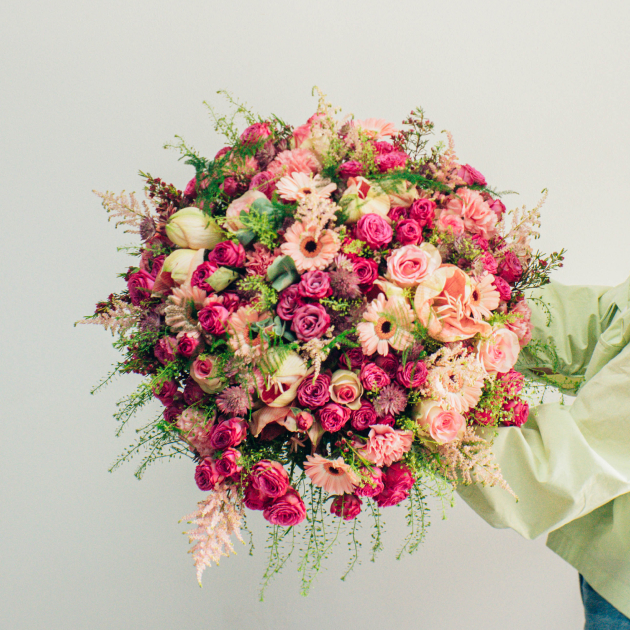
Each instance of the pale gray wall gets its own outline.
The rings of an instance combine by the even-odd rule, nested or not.
[[[414,105],[421,104],[438,127],[452,130],[461,160],[475,165],[497,188],[521,191],[509,202],[535,204],[543,187],[550,189],[540,246],[545,250],[568,247],[567,266],[557,277],[568,283],[617,284],[628,275],[630,96],[627,35],[630,7],[626,1],[369,1],[266,2],[166,1],[53,2],[12,0],[0,8],[1,266],[2,448],[0,458],[0,627],[12,630],[142,628],[295,628],[340,627],[477,630],[571,630],[582,625],[576,573],[538,541],[526,542],[510,531],[493,531],[460,501],[444,523],[436,517],[426,543],[414,557],[395,562],[396,537],[402,530],[402,510],[388,510],[389,530],[386,549],[374,566],[367,562],[344,583],[337,578],[345,563],[343,545],[307,600],[299,597],[294,564],[271,587],[264,605],[255,600],[264,560],[261,522],[255,520],[257,551],[252,559],[245,552],[206,572],[204,589],[198,589],[179,518],[191,511],[200,497],[189,461],[158,465],[139,484],[129,467],[109,476],[106,468],[132,437],[114,438],[114,401],[130,390],[134,378],[119,380],[96,398],[87,393],[116,359],[108,334],[97,328],[74,329],[71,324],[122,283],[114,277],[128,262],[115,248],[132,240],[112,228],[91,189],[139,190],[138,168],[183,186],[192,173],[160,146],[179,133],[208,156],[220,147],[201,103],[222,87],[232,91],[262,113],[273,112],[298,125],[315,110],[310,88],[318,84],[345,113],[400,121]]]

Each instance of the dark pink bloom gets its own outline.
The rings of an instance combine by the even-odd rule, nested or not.
[[[212,291],[212,288],[206,281],[218,268],[216,264],[212,262],[206,261],[196,268],[192,275],[191,281],[191,285],[199,288],[207,292]]]
[[[225,325],[230,313],[222,304],[211,302],[198,312],[198,319],[200,324],[205,331],[213,335],[220,335],[226,333]]]
[[[187,333],[179,337],[177,349],[180,354],[185,357],[188,358],[192,357],[195,353],[197,351],[202,349],[202,344],[199,338]]]
[[[508,251],[499,265],[498,270],[499,276],[509,283],[513,283],[517,281],[521,278],[523,271],[521,263],[518,257],[513,252]]]
[[[298,285],[300,297],[308,298],[320,299],[332,295],[332,289],[330,285],[330,277],[328,273],[318,270],[304,272]]]
[[[384,218],[379,215],[374,213],[370,213],[362,216],[357,223],[356,228],[356,235],[358,239],[365,242],[373,249],[379,249],[390,243],[393,237],[393,232],[391,227]]]
[[[298,284],[294,284],[280,292],[276,310],[278,316],[285,321],[291,321],[294,317],[297,310],[304,305],[304,301],[300,294],[299,288]]]
[[[306,509],[300,494],[291,487],[284,495],[276,499],[265,507],[263,514],[264,518],[270,523],[284,527],[294,526],[302,522],[306,516]]]
[[[391,153],[395,151],[394,145],[389,142],[384,141],[373,142],[373,146],[377,154],[382,155]]]
[[[404,366],[400,365],[397,371],[396,378],[400,384],[407,388],[416,388],[423,384],[426,380],[428,372],[426,365],[423,361],[408,361]]]
[[[210,430],[209,442],[211,447],[216,450],[223,450],[229,447],[234,447],[241,443],[245,438],[247,434],[247,423],[240,418],[235,417],[215,424]]]
[[[221,294],[223,298],[222,305],[231,313],[235,312],[239,308],[241,303],[239,298],[237,294],[230,292],[224,292]]]
[[[357,177],[363,174],[363,168],[362,164],[358,161],[353,160],[342,164],[339,166],[338,171],[339,177],[346,179],[350,177]]]
[[[196,189],[196,175],[188,182],[184,191],[184,196],[189,198],[191,200],[195,198],[197,194]]]
[[[482,186],[486,186],[487,182],[484,176],[477,170],[470,165],[466,164],[466,165],[461,166],[457,173],[458,176],[469,186],[474,184]]]
[[[133,305],[138,306],[146,300],[150,299],[154,281],[154,277],[146,271],[141,270],[128,276],[127,284],[131,300]]]
[[[376,364],[371,362],[367,362],[361,368],[360,377],[363,387],[367,390],[372,390],[379,389],[390,384],[391,380],[387,372]]]
[[[504,411],[512,412],[511,418],[504,421],[504,424],[510,426],[515,426],[520,427],[527,422],[529,411],[529,406],[527,402],[519,399],[512,399],[505,402],[503,406]]]
[[[375,361],[376,365],[383,369],[391,378],[395,378],[399,365],[399,361],[395,355],[391,352],[385,356],[381,356],[377,357]]]
[[[522,391],[524,380],[523,374],[515,370],[511,370],[508,372],[499,376],[500,380],[504,390],[508,396],[516,396]]]
[[[494,418],[491,412],[487,410],[475,410],[474,415],[474,419],[476,423],[482,425],[486,426],[494,423]]]
[[[228,448],[223,451],[220,459],[216,460],[215,465],[217,472],[224,477],[230,477],[237,474],[242,470],[242,466],[237,463],[241,455],[239,451],[233,448]]]
[[[218,243],[208,256],[208,261],[218,266],[243,267],[245,263],[246,254],[242,245],[229,240]]]
[[[175,349],[177,345],[177,338],[170,336],[168,337],[160,338],[154,349],[154,356],[164,365],[171,362],[175,359]]]
[[[489,246],[488,240],[479,234],[475,234],[473,235],[472,236],[472,241],[481,249],[485,251],[488,250]]]
[[[296,335],[299,341],[305,342],[315,338],[322,337],[330,325],[330,317],[323,306],[317,303],[302,305],[296,311],[292,322],[291,329]]]
[[[346,423],[350,416],[350,410],[346,407],[332,402],[327,404],[319,410],[319,419],[322,426],[326,431],[333,432],[339,431]]]
[[[436,203],[428,199],[418,199],[413,202],[408,212],[409,213],[409,217],[417,221],[421,227],[432,227],[435,216]]]
[[[370,426],[379,422],[376,413],[372,404],[368,399],[362,399],[360,409],[351,411],[351,425],[355,430],[360,431],[367,429]]]
[[[351,256],[354,271],[359,279],[359,285],[363,288],[370,288],[374,282],[378,277],[378,264],[373,260],[364,258],[357,256]]]
[[[355,494],[362,497],[372,497],[381,493],[384,489],[383,477],[382,470],[376,466],[371,472],[366,468],[362,469],[363,473],[371,478],[372,483],[366,482],[355,488]]]
[[[175,397],[178,393],[178,383],[172,380],[168,380],[153,386],[153,393],[155,397],[167,407],[173,404]]]
[[[219,150],[216,154],[213,160],[217,160],[231,152],[232,148],[233,147],[227,146]]]
[[[246,507],[253,510],[263,510],[272,500],[268,497],[261,495],[255,487],[250,482],[245,485],[243,501]]]
[[[390,507],[398,504],[408,498],[410,492],[401,490],[394,490],[386,489],[373,497],[379,507]]]
[[[395,206],[390,208],[388,212],[388,216],[393,222],[397,222],[408,218],[408,209],[404,207],[400,206]]]
[[[266,170],[255,175],[252,179],[249,186],[249,190],[256,190],[266,195],[268,199],[271,199],[274,191],[276,187],[274,174],[270,171]]]
[[[296,424],[299,431],[305,432],[309,430],[313,424],[314,420],[313,416],[309,413],[305,411],[300,411],[296,417]]]
[[[382,425],[388,426],[395,427],[395,418],[391,415],[386,415],[383,417],[379,418],[379,419],[378,423]]]
[[[501,277],[495,276],[493,281],[493,285],[500,294],[500,299],[506,302],[510,300],[512,290],[509,284]]]
[[[491,274],[496,275],[498,268],[498,264],[496,260],[490,252],[486,252],[478,257],[475,261],[480,261],[483,266],[484,271],[486,271]]]
[[[396,231],[396,238],[401,245],[417,244],[422,241],[422,228],[416,220],[412,219],[406,219],[397,224]]]
[[[184,399],[186,405],[193,405],[197,403],[202,400],[205,396],[205,392],[201,388],[193,379],[189,378],[186,382],[183,393]]]
[[[229,197],[234,197],[238,193],[239,189],[239,183],[235,178],[231,177],[227,177],[224,181],[220,186],[220,189]]]
[[[409,491],[414,483],[414,479],[406,465],[398,462],[383,471],[383,476],[384,490],[373,498],[380,507],[387,507],[398,504],[409,496]]]
[[[288,474],[282,465],[278,461],[265,460],[261,460],[252,467],[249,478],[252,485],[262,496],[273,498],[277,498],[285,494],[290,487]]]
[[[169,423],[174,424],[179,416],[184,410],[187,407],[180,401],[172,404],[164,409],[163,414],[164,420]]]
[[[344,351],[338,361],[338,365],[341,369],[354,370],[361,368],[365,359],[362,348],[351,348]]]
[[[352,520],[357,517],[361,510],[362,500],[354,494],[345,494],[343,495],[338,495],[333,499],[330,510],[332,514],[346,520]]]
[[[243,131],[240,137],[241,142],[245,145],[251,145],[256,143],[269,137],[271,134],[269,127],[267,123],[254,123]]]
[[[404,167],[409,157],[406,153],[399,151],[393,151],[389,153],[383,153],[376,156],[374,160],[377,167],[381,173],[390,171],[400,167]]]
[[[300,404],[308,408],[313,408],[320,407],[327,403],[330,399],[330,395],[329,388],[331,383],[331,379],[329,375],[320,373],[313,383],[313,377],[308,376],[302,381],[297,390],[297,398]]]
[[[495,199],[488,201],[488,205],[489,205],[491,210],[496,214],[499,220],[502,219],[503,215],[506,211],[506,207],[501,200]]]
[[[195,481],[200,490],[205,491],[211,491],[215,489],[216,484],[222,481],[222,477],[217,470],[215,462],[211,458],[206,458],[196,467],[195,474]]]

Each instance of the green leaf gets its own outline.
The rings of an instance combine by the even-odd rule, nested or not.
[[[210,277],[206,279],[206,282],[213,288],[215,292],[219,292],[223,290],[239,277],[239,274],[225,267],[219,267]]]
[[[300,276],[293,260],[290,256],[278,256],[267,270],[267,277],[275,290],[280,291],[284,289],[299,280]]]

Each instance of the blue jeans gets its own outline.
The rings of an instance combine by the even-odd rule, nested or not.
[[[585,630],[630,630],[630,620],[596,592],[581,575],[579,576],[580,582],[581,594],[585,610]]]

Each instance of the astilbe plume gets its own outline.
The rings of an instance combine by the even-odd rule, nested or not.
[[[198,526],[187,532],[190,544],[195,544],[189,551],[193,556],[198,582],[202,586],[201,579],[204,569],[214,563],[218,565],[222,556],[228,557],[231,553],[236,553],[231,539],[232,533],[240,542],[244,543],[240,531],[243,509],[235,486],[226,484],[219,484],[209,496],[198,504],[198,510],[180,520]]]
[[[105,330],[109,330],[112,334],[121,333],[137,324],[145,313],[145,309],[140,306],[135,306],[132,304],[121,300],[117,297],[113,297],[107,307],[96,311],[95,315],[75,322],[75,326],[78,324],[94,324],[103,326]]]
[[[113,218],[117,219],[115,226],[125,225],[127,228],[124,233],[131,233],[140,234],[142,225],[148,220],[152,221],[151,211],[146,201],[140,203],[135,197],[134,193],[126,195],[124,191],[119,195],[115,195],[111,192],[101,193],[95,190],[93,192],[102,199],[102,204],[109,215],[109,221]]]
[[[545,190],[538,204],[528,212],[524,206],[520,210],[516,209],[504,215],[498,226],[499,233],[505,233],[505,236],[500,240],[505,244],[505,248],[514,252],[519,258],[528,259],[531,253],[530,240],[535,239],[539,237],[539,228],[541,224],[541,209],[547,198],[547,191]]]

